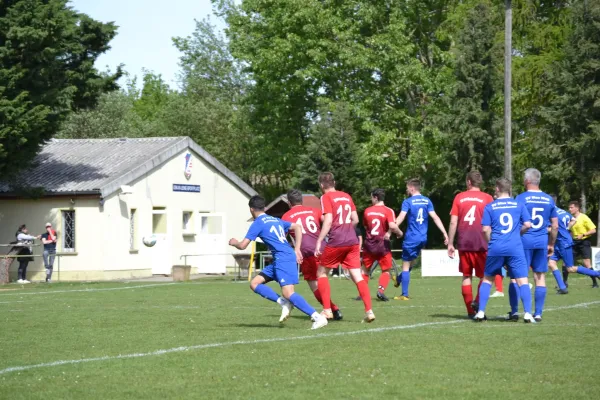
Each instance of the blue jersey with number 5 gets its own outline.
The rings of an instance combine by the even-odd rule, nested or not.
[[[556,211],[559,225],[557,239],[557,243],[563,248],[570,248],[573,244],[573,239],[570,233],[569,224],[572,219],[572,215],[568,212],[557,207],[556,206]]]
[[[517,196],[517,201],[525,205],[530,213],[532,226],[522,237],[523,245],[524,249],[545,249],[548,244],[548,233],[547,229],[550,224],[550,218],[557,218],[555,203],[551,196],[541,191],[527,191]]]
[[[415,195],[403,201],[401,211],[402,211],[407,213],[407,221],[408,227],[405,238],[405,242],[416,243],[423,242],[427,240],[429,212],[435,211],[434,210],[431,200],[425,196],[421,195]]]
[[[512,198],[500,198],[485,206],[482,222],[482,226],[488,226],[492,228],[491,239],[488,246],[488,256],[511,256],[524,255],[520,232],[520,230],[524,222],[532,221],[530,215],[526,207]]]
[[[253,241],[259,238],[264,242],[271,252],[275,261],[295,261],[296,257],[295,252],[287,240],[286,235],[291,226],[290,222],[284,221],[266,214],[262,214],[256,218],[250,227],[246,235],[246,238]]]

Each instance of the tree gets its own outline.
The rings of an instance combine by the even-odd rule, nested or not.
[[[44,142],[52,137],[71,110],[83,109],[93,106],[100,94],[117,88],[116,81],[121,75],[120,67],[113,75],[99,73],[93,66],[98,56],[109,49],[108,43],[116,34],[116,26],[111,23],[101,23],[75,11],[67,5],[67,0],[10,0],[0,2],[0,175],[13,176],[31,160]]]

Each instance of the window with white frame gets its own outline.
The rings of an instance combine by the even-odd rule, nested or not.
[[[167,212],[165,207],[153,207],[152,224],[153,229],[152,230],[153,234],[167,234]]]
[[[75,252],[75,241],[76,237],[75,226],[75,210],[62,210],[62,233],[61,237],[62,245],[62,252]]]
[[[130,212],[129,228],[130,246],[130,250],[137,250],[137,210],[135,209],[131,209]]]
[[[189,211],[183,211],[182,216],[182,229],[184,234],[188,234],[193,233],[194,229],[193,224],[193,212]]]

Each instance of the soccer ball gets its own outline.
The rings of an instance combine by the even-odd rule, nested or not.
[[[144,236],[142,240],[145,246],[149,247],[153,247],[156,243],[157,240],[155,235],[151,235],[149,236]]]

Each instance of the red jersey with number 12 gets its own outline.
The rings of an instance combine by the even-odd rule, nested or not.
[[[332,225],[327,243],[327,247],[342,247],[358,245],[358,238],[356,234],[354,225],[352,223],[351,214],[356,208],[350,195],[341,191],[334,191],[324,194],[321,198],[322,210],[323,214],[332,214]]]
[[[454,200],[450,214],[458,217],[457,236],[457,249],[460,251],[470,251],[474,252],[481,251],[487,251],[488,246],[483,237],[481,220],[484,212],[485,206],[493,201],[493,197],[484,192],[478,191],[468,191],[457,194]]]
[[[385,235],[389,229],[389,223],[395,222],[395,214],[393,210],[383,205],[375,205],[365,209],[363,216],[363,224],[366,229],[366,239],[364,245],[364,251],[372,254],[383,255],[391,251],[391,246],[390,241],[384,239]]]
[[[301,251],[304,258],[313,256],[317,240],[321,230],[321,211],[316,208],[298,205],[293,207],[281,217],[282,220],[297,224],[302,227],[302,236]],[[293,238],[294,234],[290,229],[290,234]]]

